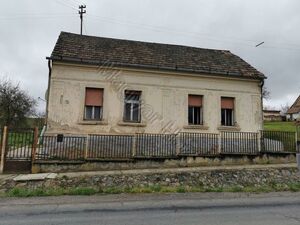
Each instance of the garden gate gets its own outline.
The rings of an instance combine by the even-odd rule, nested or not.
[[[2,144],[4,151],[4,158],[3,173],[31,173],[32,157],[33,153],[36,149],[37,137],[37,129],[23,129],[17,128],[19,129],[14,129],[4,128],[2,138]]]

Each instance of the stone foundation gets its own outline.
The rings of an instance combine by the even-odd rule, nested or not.
[[[241,165],[266,164],[279,164],[294,163],[296,162],[296,158],[295,154],[265,154],[258,156],[225,155],[218,157],[183,157],[180,159],[137,159],[126,161],[107,161],[73,162],[48,162],[50,161],[42,162],[44,161],[35,162],[32,168],[32,173],[55,172],[88,171],[96,171],[119,170],[139,169],[152,168],[171,168],[207,166]]]
[[[143,187],[155,185],[168,186],[204,187],[209,188],[240,186],[241,187],[253,187],[265,185],[287,185],[292,182],[300,182],[300,174],[295,166],[247,166],[247,169],[240,166],[213,168],[193,168],[171,169],[164,169],[160,171],[156,169],[152,170],[117,171],[103,172],[70,173],[60,174],[54,179],[49,179],[38,181],[33,181],[17,182],[10,179],[0,180],[0,191],[5,192],[13,188],[18,187],[33,189],[38,188],[67,188],[86,187],[98,189],[113,187],[124,188]]]

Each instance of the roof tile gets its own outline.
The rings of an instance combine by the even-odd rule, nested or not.
[[[140,66],[144,67],[183,71],[192,71],[200,73],[206,72],[218,74],[226,74],[232,76],[241,76],[249,78],[257,78],[261,79],[266,77],[264,75],[239,57],[226,50],[219,50],[198,48],[185,46],[134,41],[90,36],[74,34],[73,33],[61,32],[51,56],[52,59],[57,60],[77,61],[80,60],[86,62],[90,61],[92,64],[108,62],[114,63],[117,65],[124,65],[136,67]]]

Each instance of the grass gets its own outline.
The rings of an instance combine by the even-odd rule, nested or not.
[[[73,188],[69,189],[57,188],[48,189],[38,188],[34,189],[18,188],[14,188],[9,191],[9,192],[5,194],[8,197],[26,197],[45,196],[53,196],[72,195],[94,195],[98,193],[99,192],[95,189],[91,188]]]
[[[267,121],[269,122],[264,122],[264,130],[269,131],[281,131],[279,132],[265,133],[265,138],[267,138],[280,141],[283,143],[284,147],[284,149],[286,149],[291,152],[295,152],[296,150],[295,141],[295,133],[291,133],[296,131],[297,128],[295,122],[271,122]],[[283,132],[292,132],[290,133],[281,133]],[[300,134],[299,132],[299,136],[300,138]]]
[[[119,187],[97,188],[82,187],[72,188],[49,188],[45,189],[39,188],[34,189],[18,188],[17,187],[12,189],[3,195],[1,197],[26,197],[49,196],[76,195],[114,194],[129,193],[133,194],[144,193],[175,193],[198,192],[237,192],[260,193],[274,192],[285,191],[300,192],[300,182],[293,182],[285,185],[281,184],[271,183],[267,185],[255,186],[245,186],[245,187],[236,185],[228,187],[211,187],[195,186],[191,187],[187,186],[179,186],[175,187],[171,186],[163,186],[157,185],[142,187],[125,188]]]
[[[265,130],[276,131],[280,131],[295,132],[296,130],[296,126],[295,122],[275,122],[265,121],[264,124],[264,128]]]
[[[7,142],[8,146],[18,146],[16,147],[31,146],[33,143],[33,135],[34,137],[33,131],[27,130],[29,131],[21,132],[10,132],[8,133],[8,137]]]

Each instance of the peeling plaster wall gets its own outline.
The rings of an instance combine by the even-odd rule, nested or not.
[[[220,101],[222,96],[235,98],[235,119],[237,123],[237,130],[251,132],[256,132],[262,128],[261,96],[260,91],[259,81],[250,80],[232,79],[199,75],[184,74],[165,72],[155,72],[144,70],[99,68],[90,66],[81,66],[77,65],[53,63],[52,75],[50,83],[49,109],[48,122],[48,133],[64,133],[74,134],[97,133],[135,133],[139,132],[152,133],[173,133],[178,131],[197,132],[203,132],[218,133],[221,122],[221,118]],[[97,123],[90,123],[83,120],[85,92],[86,87],[104,88],[103,115],[103,121]],[[129,125],[122,123],[123,113],[123,95],[125,89],[136,90],[142,91],[142,121],[140,125]],[[203,95],[203,104],[204,126],[197,129],[188,128],[188,94],[194,94]]]

